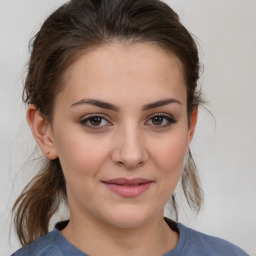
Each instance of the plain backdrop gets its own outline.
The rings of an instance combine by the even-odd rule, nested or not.
[[[184,203],[180,208],[180,221],[189,226],[205,233],[221,237],[234,243],[241,247],[251,255],[256,255],[256,111],[256,14],[256,0],[224,0],[220,1],[204,0],[165,0],[179,14],[182,21],[193,34],[198,42],[201,60],[204,66],[200,82],[204,93],[209,102],[208,107],[215,117],[215,121],[207,111],[201,110],[198,125],[192,146],[192,150],[199,168],[205,195],[205,200],[202,210],[198,216],[189,211]],[[30,39],[38,30],[44,19],[65,0],[13,0],[5,1],[1,0],[0,15],[0,133],[0,159],[1,163],[0,194],[0,256],[9,255],[20,247],[14,232],[11,227],[11,206],[21,190],[34,174],[36,169],[34,162],[28,159],[33,150],[35,145],[25,120],[25,108],[21,100],[22,89],[25,73],[25,65],[28,59],[28,43]]]

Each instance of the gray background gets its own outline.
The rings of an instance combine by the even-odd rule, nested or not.
[[[185,204],[181,205],[181,222],[206,233],[224,238],[240,246],[252,255],[256,255],[256,169],[255,165],[256,151],[256,55],[256,0],[224,0],[220,1],[202,0],[166,0],[178,13],[182,21],[197,38],[200,48],[200,56],[205,68],[200,83],[209,102],[208,107],[216,119],[216,126],[212,117],[205,111],[200,111],[198,126],[192,147],[199,168],[205,194],[205,202],[202,210],[197,217],[189,211]],[[25,64],[28,59],[28,41],[38,30],[42,22],[53,9],[66,1],[56,0],[15,0],[5,1],[1,0],[0,15],[0,98],[0,159],[1,163],[0,196],[0,256],[9,255],[20,246],[11,227],[11,207],[18,194],[35,172],[34,162],[30,160],[26,161],[33,150],[35,145],[25,120],[25,107],[21,101],[22,84],[24,79],[25,69]]]

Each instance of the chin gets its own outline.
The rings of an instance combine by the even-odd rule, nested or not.
[[[110,224],[118,228],[136,228],[144,225],[151,221],[154,217],[154,213],[145,210],[139,209],[136,207],[128,207],[128,209],[120,209],[115,211],[113,214],[113,211],[107,219],[105,215],[105,217]]]

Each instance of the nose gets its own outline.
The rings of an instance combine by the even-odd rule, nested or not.
[[[144,136],[139,132],[139,128],[135,127],[134,128],[130,127],[118,132],[118,133],[114,139],[113,143],[114,147],[112,153],[112,159],[115,163],[116,164],[125,167],[126,169],[133,170],[140,166],[144,165],[145,163],[148,159],[148,153],[146,149],[145,144]]]

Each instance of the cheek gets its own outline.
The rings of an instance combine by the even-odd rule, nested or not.
[[[64,174],[68,180],[69,176],[72,179],[76,178],[80,179],[85,176],[95,176],[105,160],[107,156],[107,149],[105,144],[101,140],[101,143],[97,143],[97,139],[86,136],[82,133],[76,132],[72,132],[68,133],[61,133],[58,137],[56,143],[57,150]]]
[[[166,136],[165,139],[159,141],[154,148],[154,152],[151,154],[155,156],[154,163],[157,165],[156,168],[158,171],[158,180],[160,188],[159,190],[160,196],[165,203],[170,197],[173,193],[179,181],[182,171],[183,163],[187,145],[187,134],[184,128],[180,130],[177,130],[177,132],[173,132],[170,136]]]
[[[155,166],[154,167],[157,171],[157,197],[155,197],[155,203],[163,206],[169,200],[175,189],[179,181],[182,171],[183,163],[186,150],[187,142],[187,134],[183,128],[181,131],[173,132],[161,139],[158,139],[158,143],[155,143],[155,147],[151,148],[155,151],[151,151],[151,155]]]
[[[82,206],[84,203],[84,196],[80,195],[86,195],[93,199],[96,194],[96,192],[98,181],[98,174],[100,170],[106,159],[107,153],[107,148],[101,142],[100,145],[96,141],[82,135],[77,133],[72,133],[70,134],[77,134],[73,136],[62,136],[57,140],[59,141],[58,148],[58,153],[62,168],[66,181],[69,204],[73,205],[75,201],[79,201]]]
[[[180,171],[181,167],[182,167],[187,145],[187,137],[181,134],[177,134],[176,136],[170,136],[159,143],[157,143],[152,154],[153,155],[155,156],[155,163],[158,165],[158,169],[163,170],[163,172],[173,173],[174,172]]]

